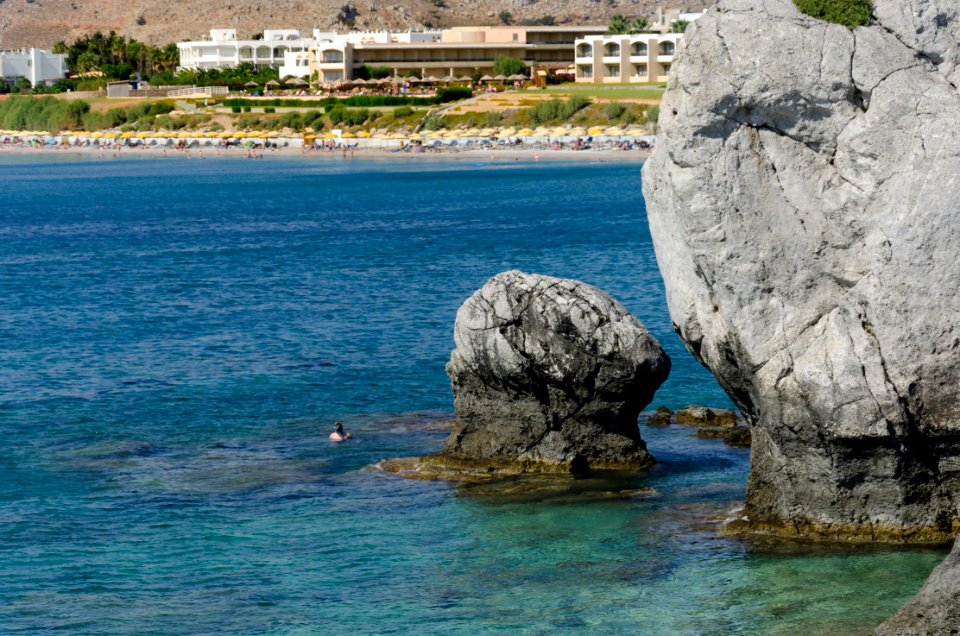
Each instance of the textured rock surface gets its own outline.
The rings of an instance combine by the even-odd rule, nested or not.
[[[670,360],[638,320],[607,294],[579,281],[507,271],[491,279],[458,310],[455,328],[456,347],[447,366],[455,398],[455,411],[459,424],[438,459],[450,465],[480,466],[512,471],[575,472],[592,469],[643,468],[653,463],[638,432],[637,417],[669,372]]]
[[[942,564],[935,569],[919,593],[905,605],[892,617],[876,630],[876,636],[943,636],[960,634],[960,541],[959,539],[952,552]]]
[[[735,427],[739,418],[734,411],[729,410],[698,406],[689,406],[686,408],[675,412],[674,417],[679,424],[695,426],[720,427]]]
[[[960,479],[960,222],[960,97],[957,92],[960,18],[955,0],[874,0],[877,24],[852,31],[799,14],[791,0],[726,0],[689,28],[662,105],[657,149],[644,170],[644,186],[655,249],[666,284],[671,316],[689,349],[715,374],[752,425],[753,447],[746,511],[750,529],[861,540],[948,541]]]

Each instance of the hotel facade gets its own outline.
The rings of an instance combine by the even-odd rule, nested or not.
[[[438,40],[426,42],[333,41],[321,43],[309,50],[308,68],[322,83],[354,79],[364,66],[387,68],[393,76],[444,77],[457,77],[494,74],[494,62],[499,57],[521,58],[529,67],[560,67],[568,65],[573,57],[575,44],[578,38],[601,34],[606,31],[606,26],[545,27],[459,27],[443,30]]]
[[[238,40],[236,29],[213,29],[207,39],[177,43],[180,54],[180,69],[206,69],[232,67],[243,63],[277,68],[281,76],[309,77],[315,74],[321,83],[355,79],[365,66],[388,68],[391,75],[416,75],[420,77],[457,77],[493,73],[494,62],[499,57],[519,58],[531,67],[567,67],[573,58],[575,43],[579,38],[598,36],[606,31],[606,26],[539,26],[459,27],[438,31],[368,32],[339,33],[315,30],[308,39],[294,29],[265,30],[261,39]]]
[[[664,82],[668,79],[678,45],[684,35],[678,34],[640,33],[642,34],[591,36],[579,39],[575,42],[575,81],[579,83],[631,83]]]

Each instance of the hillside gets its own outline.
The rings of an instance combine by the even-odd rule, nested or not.
[[[69,41],[81,35],[98,30],[115,32],[155,45],[203,36],[210,28],[237,28],[242,36],[248,36],[265,28],[298,28],[305,32],[314,27],[333,28],[345,0],[194,0],[176,3],[159,0],[0,0],[0,50],[28,46],[49,46],[59,40]],[[362,29],[441,27],[476,24],[497,24],[500,11],[508,11],[516,21],[553,17],[557,24],[605,24],[612,15],[619,13],[629,16],[654,16],[658,8],[696,10],[714,3],[709,0],[512,0],[504,2],[485,0],[395,0],[388,4],[367,0],[359,0],[352,3],[358,12],[356,27]]]

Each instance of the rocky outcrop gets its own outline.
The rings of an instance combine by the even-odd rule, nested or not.
[[[671,317],[691,352],[711,369],[751,424],[753,441],[744,530],[864,540],[942,542],[951,538],[955,499],[960,490],[960,265],[958,257],[960,196],[960,9],[954,0],[874,0],[876,24],[852,30],[801,15],[790,0],[726,0],[689,28],[662,104],[657,149],[643,170],[650,227],[666,287]]]
[[[599,469],[643,469],[653,463],[638,432],[637,416],[669,373],[670,359],[638,320],[608,294],[579,281],[509,271],[492,278],[463,304],[457,314],[454,336],[456,347],[447,366],[455,398],[457,427],[440,454],[424,461],[432,466],[514,472],[582,472]]]
[[[944,636],[960,634],[960,539],[951,553],[943,563],[935,569],[918,594],[907,603],[892,617],[876,630],[876,636]]]
[[[733,411],[729,410],[698,406],[693,405],[678,411],[674,415],[676,421],[680,424],[702,427],[735,427],[738,420],[737,414]]]

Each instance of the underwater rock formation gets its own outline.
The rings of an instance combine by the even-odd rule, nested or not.
[[[468,299],[458,311],[455,326],[455,349],[446,368],[454,391],[457,426],[441,453],[424,461],[434,466],[504,472],[583,472],[599,469],[643,469],[654,463],[639,434],[638,416],[668,375],[671,362],[659,344],[621,304],[599,289],[575,280],[509,271],[496,275]]]
[[[742,531],[874,541],[944,542],[953,537],[954,501],[960,490],[960,264],[955,251],[960,242],[960,93],[960,16],[953,0],[874,0],[875,24],[851,30],[800,14],[791,0],[725,0],[689,27],[662,103],[656,151],[644,167],[643,184],[657,257],[665,281],[671,318],[690,351],[713,372],[752,426],[752,464]]]

